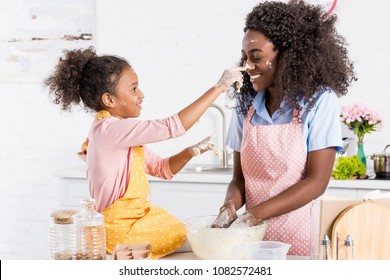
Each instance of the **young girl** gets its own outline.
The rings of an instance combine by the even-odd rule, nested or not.
[[[152,245],[152,258],[157,259],[175,251],[183,244],[186,234],[184,226],[173,216],[160,207],[152,206],[148,200],[149,188],[146,174],[166,179],[170,179],[186,165],[191,158],[206,151],[215,149],[210,137],[195,145],[187,148],[164,160],[147,148],[146,144],[181,136],[196,122],[213,102],[230,86],[235,82],[242,83],[242,67],[226,70],[218,82],[198,99],[173,116],[158,120],[137,120],[141,112],[144,95],[138,86],[137,74],[125,59],[110,55],[98,56],[92,47],[87,49],[65,51],[64,57],[61,58],[52,75],[45,80],[45,84],[54,98],[54,103],[61,105],[62,110],[70,110],[72,105],[82,103],[86,108],[97,112],[88,136],[89,142],[87,158],[87,175],[91,197],[95,200],[97,211],[103,213],[105,218],[106,240],[106,250],[111,254],[116,244],[148,243]]]

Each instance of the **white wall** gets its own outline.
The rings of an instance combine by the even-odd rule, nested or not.
[[[224,69],[233,66],[241,57],[241,41],[245,14],[259,1],[255,0],[242,2],[218,0],[214,1],[187,1],[183,0],[167,1],[162,4],[157,1],[145,1],[136,5],[131,5],[119,0],[110,1],[97,1],[97,43],[98,51],[104,53],[115,53],[127,58],[137,72],[141,88],[145,95],[143,110],[141,118],[161,118],[177,112],[194,100],[217,82]],[[154,149],[159,150],[162,156],[167,156],[177,152],[181,148],[199,141],[210,134],[214,134],[217,146],[222,149],[221,128],[222,120],[215,109],[210,109],[204,117],[183,137],[151,145]],[[209,153],[193,160],[193,163],[204,161],[211,163],[219,163],[213,154]],[[217,102],[222,105],[229,101],[222,96]],[[106,16],[108,9],[115,17]],[[225,111],[230,117],[230,110]]]
[[[96,0],[96,48],[99,53],[117,54],[126,57],[137,71],[141,87],[145,94],[142,118],[156,118],[165,117],[176,112],[193,100],[215,83],[224,69],[233,65],[240,57],[242,30],[245,16],[258,1],[216,0],[212,1],[202,0],[133,1],[117,0],[108,1]],[[87,134],[92,117],[77,109],[72,113],[63,113],[48,99],[47,92],[38,84],[0,84],[3,117],[0,123],[0,259],[48,259],[48,225],[50,212],[58,207],[58,170],[84,165],[76,155]],[[352,87],[348,95],[340,100],[342,105],[348,105],[354,102],[362,102],[383,114],[385,126],[382,131],[366,136],[366,153],[380,152],[390,141],[390,101],[387,83],[390,76],[390,56],[389,51],[390,35],[385,27],[390,25],[390,19],[387,14],[390,4],[384,0],[371,1],[369,5],[363,1],[344,0],[339,2],[336,11],[339,16],[339,29],[350,44],[350,51],[359,79]],[[221,133],[219,117],[210,109],[188,134],[180,138],[152,145],[153,149],[163,156],[168,156],[210,134],[216,134],[216,145],[220,147]],[[210,154],[198,158],[194,161],[216,162],[214,157]],[[216,103],[223,105],[230,101],[221,96]],[[0,7],[7,1],[0,0]]]

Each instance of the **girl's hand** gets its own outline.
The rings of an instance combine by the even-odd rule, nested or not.
[[[240,66],[236,66],[236,67],[229,69],[225,70],[222,75],[221,77],[215,86],[218,87],[222,88],[223,91],[227,90],[233,83],[236,83],[237,91],[239,91],[243,83],[243,77],[241,71],[245,71],[245,67]]]
[[[211,227],[214,228],[228,228],[237,218],[237,216],[234,204],[233,204],[232,200],[228,200],[220,209],[219,215],[217,216],[216,220],[212,223]]]
[[[261,221],[261,219],[259,219],[250,212],[248,211],[238,217],[230,226],[230,228],[247,227],[255,226],[259,224]]]
[[[192,146],[188,147],[189,153],[193,156],[197,156],[205,152],[210,150],[214,151],[214,152],[221,161],[222,157],[222,154],[215,146],[211,141],[213,140],[213,136],[209,136],[205,138],[205,139],[198,143]]]

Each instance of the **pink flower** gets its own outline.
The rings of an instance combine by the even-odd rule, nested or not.
[[[342,107],[340,117],[342,122],[347,125],[349,129],[353,130],[353,132],[357,135],[359,143],[363,143],[364,136],[366,133],[370,133],[382,128],[383,123],[382,122],[382,118],[379,113],[371,111],[369,108],[364,105],[360,104],[353,104],[353,105]]]

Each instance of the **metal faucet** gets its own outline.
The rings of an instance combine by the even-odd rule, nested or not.
[[[222,144],[223,149],[222,162],[222,166],[223,168],[227,168],[228,166],[228,152],[225,144],[226,140],[226,115],[222,107],[214,103],[209,106],[215,108],[221,113],[222,117],[222,136],[223,146]]]

